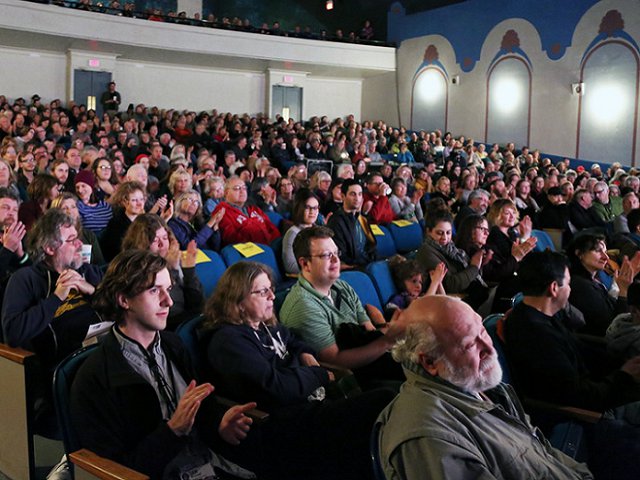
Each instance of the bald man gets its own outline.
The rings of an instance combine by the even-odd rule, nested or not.
[[[397,397],[380,415],[381,432],[379,439],[382,466],[387,479],[474,479],[481,478],[524,479],[593,479],[586,465],[577,463],[559,451],[552,448],[539,431],[531,425],[511,387],[501,383],[502,372],[492,342],[483,325],[481,317],[460,300],[444,296],[427,296],[414,301],[402,314],[402,321],[407,324],[406,337],[392,348],[394,359],[403,365],[407,379]]]

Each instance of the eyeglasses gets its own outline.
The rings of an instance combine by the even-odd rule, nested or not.
[[[21,163],[34,163],[37,161],[32,157],[31,157],[21,160]]]
[[[321,254],[315,255],[310,255],[310,257],[314,258],[319,258],[324,261],[328,260],[339,259],[341,253],[340,249],[336,251],[332,252],[325,252]]]
[[[200,204],[200,200],[196,198],[187,198],[184,200],[190,203],[199,205]]]
[[[304,210],[313,211],[317,211],[319,210],[319,206],[305,205]]]
[[[112,168],[111,166],[107,165],[102,165],[98,167],[101,170],[111,170]]]
[[[246,191],[247,189],[247,187],[243,185],[235,185],[237,186],[230,187],[230,189],[236,192],[242,191]]]
[[[249,292],[252,294],[255,294],[260,296],[260,297],[264,298],[268,297],[271,293],[271,295],[275,294],[275,289],[272,285],[271,287],[266,287],[262,289]]]
[[[598,195],[604,192],[604,190],[595,191],[594,189],[594,194]]]
[[[476,229],[482,231],[484,233],[489,233],[489,229],[486,227],[485,227],[480,226],[476,227]]]

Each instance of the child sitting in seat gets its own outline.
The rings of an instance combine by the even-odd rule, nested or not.
[[[422,296],[424,284],[423,274],[419,266],[415,260],[408,260],[404,257],[400,255],[393,255],[388,262],[391,273],[398,292],[388,299],[385,309],[385,314],[392,314],[395,309],[406,309],[413,300]],[[430,283],[424,295],[445,294],[442,281],[447,271],[445,263],[439,263],[435,269],[429,272]]]

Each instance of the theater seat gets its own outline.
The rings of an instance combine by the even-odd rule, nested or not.
[[[538,230],[533,229],[531,233],[537,240],[536,247],[535,245],[534,251],[544,251],[548,250],[552,251],[556,251],[556,248],[552,239],[550,235],[546,231]]]
[[[363,306],[368,304],[377,308],[382,312],[382,303],[374,285],[368,275],[359,271],[343,271],[340,276],[340,279],[346,282],[354,289],[360,300]]]
[[[422,230],[418,223],[410,222],[406,225],[403,221],[401,226],[395,222],[391,222],[388,226],[393,238],[398,253],[405,254],[418,250],[423,241]]]
[[[377,258],[381,260],[386,259],[396,254],[397,252],[396,246],[393,237],[388,229],[382,225],[378,225],[379,232],[373,231],[377,243],[376,248]]]
[[[196,274],[203,286],[204,294],[205,298],[209,297],[214,290],[220,278],[225,271],[227,267],[223,259],[217,252],[210,250],[202,250],[199,254],[199,258],[202,260],[196,264]]]
[[[101,457],[86,449],[80,449],[80,444],[71,421],[70,402],[70,392],[73,381],[79,369],[84,362],[97,348],[98,343],[82,348],[70,355],[59,364],[54,372],[53,387],[55,409],[62,432],[64,448],[76,471],[74,476],[77,480],[84,479],[109,479],[148,480],[149,477],[106,458]]]
[[[375,287],[382,304],[385,305],[391,297],[397,293],[397,289],[393,280],[389,266],[386,260],[374,262],[366,266],[366,272],[372,281]]]
[[[229,245],[223,248],[221,252],[222,257],[226,265],[230,266],[239,261],[253,261],[264,264],[271,268],[273,271],[275,283],[279,286],[282,282],[282,275],[278,267],[278,263],[274,253],[270,246],[263,244],[254,244],[264,251],[250,256],[245,256],[233,245]]]

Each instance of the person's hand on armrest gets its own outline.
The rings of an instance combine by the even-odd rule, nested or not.
[[[245,404],[232,407],[225,413],[218,428],[218,433],[223,440],[232,445],[239,445],[242,440],[246,438],[253,422],[251,418],[245,415],[249,410],[256,409],[257,403],[250,402]]]

